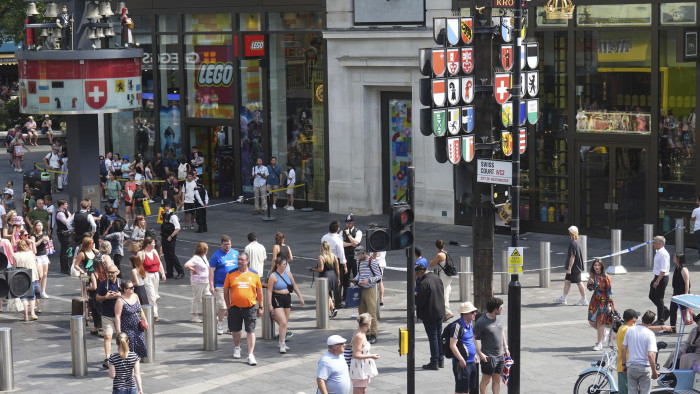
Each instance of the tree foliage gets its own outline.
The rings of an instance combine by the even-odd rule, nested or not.
[[[17,43],[21,42],[24,38],[24,25],[28,3],[26,3],[21,0],[2,0],[0,3],[0,39],[7,41],[13,41]],[[37,7],[43,16],[43,4],[37,2]]]

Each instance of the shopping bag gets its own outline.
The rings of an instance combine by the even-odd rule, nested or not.
[[[362,288],[356,286],[352,286],[347,288],[346,295],[346,299],[345,304],[347,308],[354,308],[359,306],[360,304]]]
[[[163,222],[163,215],[164,211],[163,207],[160,207],[158,212],[157,223],[162,224]]]
[[[693,312],[691,308],[685,308],[683,315],[684,323],[687,325],[692,325],[694,321],[694,319]]]
[[[151,215],[151,211],[150,206],[148,200],[144,200],[142,201],[145,215],[147,216]]]
[[[54,245],[53,240],[49,239],[48,245],[47,245],[46,249],[47,255],[51,255],[55,253],[55,249]]]

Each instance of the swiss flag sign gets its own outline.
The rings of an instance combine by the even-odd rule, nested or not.
[[[107,102],[107,81],[103,80],[99,80],[95,81],[85,81],[85,101],[91,108],[95,109],[99,109],[103,107]]]

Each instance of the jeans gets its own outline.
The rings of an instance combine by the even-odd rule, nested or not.
[[[651,367],[637,364],[633,364],[627,366],[628,388],[628,394],[646,394],[650,393],[652,380],[651,377]]]
[[[423,320],[423,324],[428,338],[430,351],[430,363],[436,364],[439,361],[444,360],[444,356],[442,348],[441,343],[440,337],[442,332],[442,320],[431,322]]]
[[[696,241],[696,245],[698,245],[700,246],[700,230],[697,230],[693,232]],[[699,260],[700,258],[700,248],[699,246],[698,248]]]
[[[664,321],[664,298],[665,290],[667,286],[669,280],[668,275],[664,275],[659,284],[654,289],[654,284],[658,277],[656,274],[650,284],[649,299],[656,305],[657,311],[657,320]]]
[[[114,389],[112,393],[115,394],[137,394],[138,392],[137,388],[131,388],[129,389]]]

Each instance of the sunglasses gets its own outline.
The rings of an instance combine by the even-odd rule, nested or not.
[[[116,274],[119,272],[117,271],[108,271],[108,274]]]
[[[128,290],[132,290],[135,288],[132,286],[130,287],[126,287],[123,289]]]

